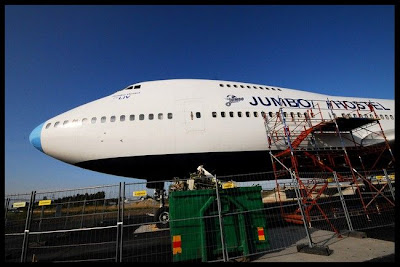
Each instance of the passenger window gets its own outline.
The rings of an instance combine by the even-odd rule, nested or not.
[[[287,113],[285,112],[283,112],[284,117],[286,118],[287,117]]]
[[[242,117],[242,112],[239,111],[238,113],[238,117]]]
[[[93,117],[91,120],[92,125],[93,124],[96,123],[96,119],[97,121],[96,117]]]
[[[131,120],[129,121],[134,121],[135,119],[135,115],[133,114],[131,114],[129,118]]]
[[[173,118],[173,114],[172,113],[168,113],[167,116],[168,119],[172,119]]]
[[[294,114],[295,113],[291,112],[290,113],[291,118],[294,118]]]
[[[219,84],[221,88],[222,87],[225,86],[223,84]]]
[[[297,112],[297,115],[300,119],[302,117],[300,112]]]
[[[57,128],[60,122],[58,120],[54,125],[55,128]]]
[[[149,118],[148,116],[149,120],[153,120],[154,118],[154,114],[149,114]]]
[[[381,113],[380,118],[383,119],[384,119],[384,117]]]
[[[236,84],[232,86],[236,87],[234,88],[237,88],[237,85]]]
[[[215,118],[217,117],[217,112],[212,112],[212,117]]]
[[[116,118],[115,116],[111,116],[110,118],[110,122],[115,122]]]
[[[51,123],[49,123],[46,125],[46,129],[48,129],[50,127]]]
[[[250,117],[250,112],[248,111],[246,111],[246,117]]]
[[[230,117],[234,117],[234,112],[232,111],[229,112]]]
[[[394,119],[393,115],[390,115],[390,117],[393,121]]]
[[[69,121],[67,120],[65,120],[63,124],[63,126],[67,125]]]
[[[229,83],[228,85],[227,83],[227,87],[230,87]]]
[[[257,87],[255,86],[252,87],[255,89],[257,89]]]
[[[201,113],[200,112],[196,112],[196,118],[201,118]]]
[[[385,118],[388,119],[389,119],[388,115],[385,115]],[[372,115],[371,114],[371,116],[372,116]]]
[[[269,117],[272,117],[273,115],[273,113],[271,112],[269,112]]]
[[[144,114],[140,114],[139,116],[139,120],[144,120]]]
[[[242,85],[239,86],[242,88],[244,88],[244,86]]]
[[[353,114],[353,117],[356,118],[357,116],[357,114]]]
[[[106,121],[106,117],[104,116],[102,117],[101,118],[101,123],[105,123]]]
[[[255,111],[253,114],[254,114],[254,117],[258,117],[258,112]]]
[[[87,118],[83,118],[82,120],[82,124],[86,124],[87,122]]]
[[[125,115],[121,115],[120,117],[120,121],[125,121]]]
[[[225,117],[225,112],[221,112],[221,117]]]
[[[159,113],[158,115],[158,119],[161,120],[163,119],[163,113]]]
[[[261,114],[261,115],[264,119],[265,115],[265,112],[262,111]]]
[[[247,88],[251,88],[251,86],[247,85]]]

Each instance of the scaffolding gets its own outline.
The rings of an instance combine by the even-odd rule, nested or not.
[[[371,182],[370,173],[379,168],[386,168],[394,165],[395,160],[391,148],[380,123],[380,120],[371,102],[362,111],[359,106],[355,109],[335,109],[328,98],[326,101],[321,101],[328,107],[323,110],[320,106],[321,100],[303,113],[287,112],[281,105],[278,112],[263,112],[264,123],[267,136],[268,146],[280,202],[282,207],[279,191],[279,180],[293,178],[298,187],[301,201],[304,206],[304,216],[299,208],[292,213],[285,213],[281,207],[281,215],[285,221],[299,224],[303,224],[303,215],[310,226],[311,225],[310,212],[315,207],[319,213],[320,217],[328,223],[334,232],[340,235],[338,231],[330,221],[326,213],[319,205],[318,201],[327,188],[330,182],[328,178],[302,179],[300,175],[301,171],[319,168],[330,177],[334,174],[339,182],[347,182],[355,186],[362,206],[362,211],[368,220],[375,199],[380,195],[387,201],[388,205],[395,206],[394,201],[381,194],[385,187],[390,185],[386,184],[379,189]],[[382,139],[381,144],[369,145],[363,144],[363,140],[354,136],[360,131],[368,132],[376,139]],[[368,187],[368,198],[365,197],[365,187]],[[351,174],[344,176],[339,173],[345,171]],[[337,112],[342,112],[338,117]]]

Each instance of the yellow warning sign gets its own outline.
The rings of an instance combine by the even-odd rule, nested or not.
[[[378,180],[386,180],[386,176],[376,176],[374,177]],[[394,180],[395,179],[395,175],[393,174],[389,175],[388,176],[390,180]]]
[[[26,202],[16,202],[14,203],[13,204],[13,208],[18,208],[25,207],[26,206]]]
[[[49,204],[51,204],[51,200],[40,200],[39,202],[39,206],[51,205]]]
[[[146,190],[142,190],[144,191],[135,191],[133,192],[133,196],[137,196],[135,197],[140,196],[146,196],[147,194]]]
[[[222,186],[223,189],[232,188],[236,187],[236,184],[232,181],[228,181],[230,182],[223,183]]]
[[[333,182],[333,178],[329,178],[326,180],[330,183]]]

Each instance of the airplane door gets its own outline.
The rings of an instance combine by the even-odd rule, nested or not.
[[[185,128],[187,132],[200,132],[204,131],[204,117],[205,115],[203,111],[203,104],[201,101],[197,100],[185,100],[184,105],[184,106]]]

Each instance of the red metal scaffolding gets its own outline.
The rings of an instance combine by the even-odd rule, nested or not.
[[[379,189],[374,186],[368,178],[370,173],[380,167],[386,167],[395,162],[393,154],[373,106],[368,103],[368,109],[362,110],[340,109],[341,116],[337,116],[331,102],[326,100],[327,108],[325,114],[329,115],[329,119],[325,119],[318,103],[302,114],[298,112],[285,112],[282,106],[278,112],[263,113],[264,122],[266,130],[268,145],[277,187],[279,199],[281,203],[278,180],[288,176],[288,170],[293,171],[301,193],[301,199],[305,207],[305,217],[310,224],[310,211],[315,207],[335,232],[339,233],[317,202],[328,186],[328,179],[314,179],[312,183],[304,182],[299,175],[301,171],[319,168],[323,172],[331,173],[336,172],[339,182],[350,182],[355,186],[361,202],[363,211],[367,218],[373,201],[380,195],[384,197],[391,206],[395,203],[381,193],[386,185]],[[382,138],[383,142],[378,145],[363,145],[361,141],[355,138],[354,134],[361,130],[369,132]],[[294,213],[287,214],[281,207],[282,217],[288,222],[303,224],[302,217],[298,208]],[[373,194],[372,199],[368,202],[364,200],[360,187],[368,185]],[[369,160],[367,165],[361,158],[369,155],[374,155],[374,161]],[[351,175],[344,177],[337,172],[350,171]],[[333,145],[323,143],[333,139],[337,140]],[[374,125],[378,125],[380,131],[372,130]],[[353,164],[356,159],[357,164]]]

